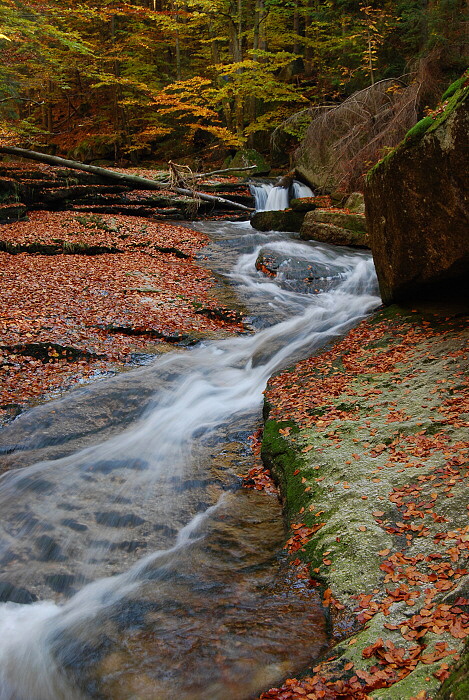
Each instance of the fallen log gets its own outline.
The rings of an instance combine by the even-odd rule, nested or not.
[[[229,168],[219,170],[215,170],[207,173],[198,173],[194,174],[194,178],[204,178],[216,175],[226,174],[226,173],[242,171],[250,171],[257,168],[256,164],[249,166]]]
[[[123,173],[110,170],[97,166],[85,164],[80,162],[16,147],[8,146],[0,146],[0,153],[12,155],[56,166],[85,171],[97,175],[101,177],[118,181],[123,184],[131,185],[134,189],[155,190],[169,189],[178,194],[192,197],[196,196],[202,200],[211,202],[218,205],[227,207],[240,209],[252,213],[254,209],[239,203],[228,200],[221,197],[200,192],[194,192],[189,189],[184,188],[167,186],[159,182],[138,176]]]

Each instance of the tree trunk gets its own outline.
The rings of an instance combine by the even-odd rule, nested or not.
[[[116,180],[123,184],[128,184],[136,189],[149,190],[170,190],[178,194],[189,196],[196,196],[202,200],[212,202],[220,205],[243,210],[249,212],[255,211],[254,209],[239,203],[228,200],[221,197],[210,195],[200,192],[194,192],[189,189],[169,186],[143,177],[117,172],[96,166],[86,164],[79,162],[24,149],[15,147],[0,146],[0,153],[4,153],[45,163],[51,165],[85,171],[102,177],[108,179]]]

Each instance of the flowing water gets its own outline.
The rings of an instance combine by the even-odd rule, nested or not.
[[[277,186],[271,183],[252,183],[250,186],[251,192],[255,199],[255,206],[256,210],[283,210],[288,208],[290,199],[310,197],[314,196],[313,191],[306,185],[295,180],[290,187]]]
[[[211,222],[203,226],[214,241],[206,253],[210,267],[233,286],[240,301],[250,312],[250,332],[227,340],[205,342],[189,350],[176,350],[146,366],[78,390],[17,417],[0,435],[4,466],[11,469],[0,481],[2,524],[0,530],[0,600],[10,601],[0,604],[0,699],[5,700],[77,700],[81,698],[211,700],[244,700],[312,663],[327,643],[323,615],[313,592],[289,574],[281,553],[285,534],[277,498],[241,488],[239,474],[250,468],[247,436],[259,423],[263,391],[270,374],[299,358],[315,352],[343,333],[379,303],[370,254],[297,241],[286,233],[258,234],[246,223]],[[254,267],[259,255],[272,255],[278,264],[276,278],[266,277]]]

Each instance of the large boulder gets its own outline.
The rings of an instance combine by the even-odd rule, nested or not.
[[[384,303],[421,298],[439,298],[463,293],[468,286],[469,272],[468,200],[469,184],[469,88],[467,76],[457,84],[453,94],[449,91],[439,111],[423,120],[413,127],[400,145],[369,172],[365,189],[365,197],[369,236],[382,296]]]

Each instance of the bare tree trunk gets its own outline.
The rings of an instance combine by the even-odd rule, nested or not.
[[[88,172],[102,177],[108,179],[116,180],[124,184],[128,184],[136,189],[153,190],[170,190],[178,194],[189,196],[197,195],[200,199],[232,208],[236,208],[250,212],[255,210],[242,204],[219,197],[178,187],[174,187],[152,180],[138,176],[117,172],[96,166],[85,164],[80,162],[49,155],[16,147],[0,146],[0,153],[4,153],[24,158],[33,160],[55,166],[59,166]]]
[[[295,0],[295,4],[293,22],[293,29],[295,36],[293,50],[293,54],[299,55],[301,52],[299,37],[301,29],[300,22],[300,15],[298,7],[298,0]]]

